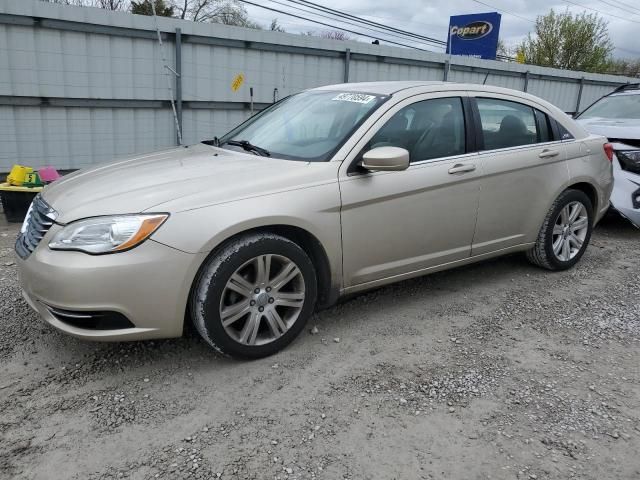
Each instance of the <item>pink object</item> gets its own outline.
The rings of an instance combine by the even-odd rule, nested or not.
[[[46,167],[40,168],[38,172],[41,180],[48,183],[57,180],[60,176],[56,169],[52,167],[48,166]]]

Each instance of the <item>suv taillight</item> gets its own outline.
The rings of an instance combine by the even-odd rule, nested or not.
[[[603,147],[606,155],[610,162],[613,160],[613,155],[614,151],[613,147],[611,143],[605,143]]]

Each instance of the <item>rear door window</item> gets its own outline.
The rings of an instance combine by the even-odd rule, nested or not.
[[[485,150],[489,150],[513,147],[538,143],[538,131],[534,109],[526,105],[514,102],[491,98],[476,98],[480,117]]]

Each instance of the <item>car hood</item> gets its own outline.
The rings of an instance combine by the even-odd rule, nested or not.
[[[313,171],[307,162],[280,160],[198,144],[192,146],[175,148],[154,153],[136,156],[81,170],[66,176],[45,188],[42,194],[45,201],[58,212],[58,222],[64,223],[91,216],[133,213],[146,211],[175,212],[291,188],[305,182]]]
[[[610,139],[640,139],[640,120],[634,119],[610,119],[593,117],[593,118],[575,120],[588,131],[592,133],[604,136]]]

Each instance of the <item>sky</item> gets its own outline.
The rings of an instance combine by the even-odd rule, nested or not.
[[[547,13],[552,8],[559,13],[568,10],[573,13],[596,13],[608,22],[609,35],[615,47],[614,56],[620,58],[640,58],[640,45],[637,41],[636,33],[640,24],[640,3],[635,0],[468,0],[323,0],[309,0],[314,3],[336,9],[387,25],[431,37],[446,40],[450,15],[496,11],[502,14],[500,36],[507,46],[516,46],[533,30],[536,17]],[[329,30],[329,28],[249,5],[245,6],[252,20],[267,25],[275,18],[290,33]],[[287,0],[252,0],[251,2],[329,23],[333,21],[287,6]],[[351,38],[370,42],[372,38],[350,34]],[[436,47],[414,44],[438,52],[444,51]],[[364,28],[342,24],[346,28],[360,31]],[[406,43],[408,41],[388,36],[390,40]],[[294,6],[304,9],[299,4]],[[373,37],[376,33],[369,32]]]

